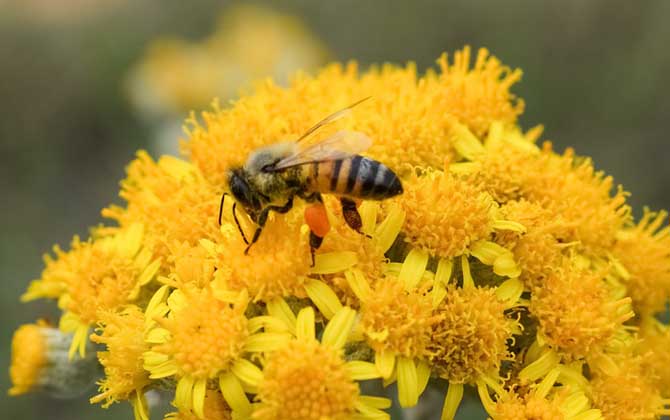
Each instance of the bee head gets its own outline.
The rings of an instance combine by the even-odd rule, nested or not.
[[[261,205],[258,198],[254,193],[252,188],[247,181],[247,177],[243,168],[236,168],[229,171],[228,176],[228,182],[230,190],[238,203],[248,210],[260,209]]]

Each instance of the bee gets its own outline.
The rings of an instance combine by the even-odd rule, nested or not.
[[[270,212],[285,213],[291,210],[296,196],[311,204],[305,211],[305,218],[310,230],[310,249],[313,266],[315,253],[330,228],[323,203],[322,194],[333,194],[339,197],[344,219],[350,228],[361,233],[362,222],[354,199],[381,200],[402,194],[403,188],[398,176],[389,168],[378,161],[358,155],[371,146],[372,140],[364,134],[356,131],[339,131],[319,141],[309,145],[304,141],[319,129],[347,115],[353,107],[370,98],[365,98],[328,116],[313,126],[295,141],[278,143],[258,149],[250,154],[244,166],[231,168],[227,173],[227,183],[235,202],[232,209],[235,221],[246,245],[245,255],[259,238]],[[239,222],[235,210],[238,202],[257,227],[249,242]],[[220,225],[224,199],[228,193],[223,193],[219,214]]]

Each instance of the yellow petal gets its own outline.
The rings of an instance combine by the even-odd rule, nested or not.
[[[317,254],[315,257],[315,266],[311,269],[311,273],[316,274],[329,274],[341,272],[354,266],[358,261],[357,255],[355,252],[347,251],[338,251],[329,253]]]
[[[276,350],[284,346],[287,341],[291,339],[291,335],[287,333],[259,333],[251,336],[247,339],[244,346],[244,350],[248,352],[256,352],[254,353],[266,352]]]
[[[355,322],[356,312],[348,307],[342,307],[332,318],[325,327],[321,341],[325,345],[338,349],[342,348],[346,343]]]
[[[405,219],[405,212],[396,204],[394,203],[389,205],[387,217],[377,227],[373,236],[376,242],[378,247],[382,252],[386,252],[393,244],[401,229]]]
[[[429,255],[424,251],[417,249],[412,249],[404,260],[399,276],[398,280],[404,283],[406,290],[410,290],[415,288],[421,279],[428,263]]]
[[[368,362],[355,360],[347,362],[345,366],[351,376],[352,379],[359,381],[379,378],[381,376],[375,365],[375,364]]]
[[[251,411],[251,406],[237,377],[231,372],[227,372],[219,375],[219,386],[223,396],[228,405],[239,415],[244,416],[250,415]]]
[[[411,407],[417,404],[419,396],[418,387],[419,389],[417,371],[414,362],[411,358],[399,357],[397,361],[398,393],[399,405],[404,408]]]
[[[388,379],[393,373],[395,367],[396,355],[394,352],[387,350],[383,350],[383,351],[375,353],[375,364],[382,378]]]
[[[192,398],[193,404],[193,411],[199,418],[204,419],[204,406],[206,391],[207,380],[204,378],[195,381],[193,388]]]
[[[498,286],[495,291],[497,298],[505,303],[506,308],[509,308],[517,304],[524,290],[524,286],[522,282],[517,278],[512,278],[505,281],[499,286]]]
[[[267,309],[269,314],[274,317],[283,321],[288,329],[292,334],[295,334],[296,317],[286,301],[280,297],[279,298],[273,299],[267,302]]]
[[[357,268],[353,268],[353,269],[345,271],[345,277],[349,286],[359,300],[364,301],[368,299],[371,293],[371,290],[368,282],[363,273]]]
[[[471,288],[475,288],[474,280],[471,274],[468,258],[465,254],[461,256],[461,261],[463,280],[463,289]]]
[[[175,398],[174,402],[177,407],[183,410],[189,410],[192,408],[193,394],[193,389],[195,381],[191,376],[187,375],[178,380],[175,393]]]
[[[302,309],[299,313],[297,318],[296,327],[296,336],[298,340],[311,340],[315,338],[315,314],[313,308],[308,306]]]
[[[560,360],[559,356],[552,350],[546,350],[545,353],[532,363],[522,369],[519,373],[519,378],[525,382],[532,382],[544,376],[555,367],[557,366]]]
[[[263,374],[261,370],[254,364],[248,360],[244,359],[239,359],[232,365],[231,369],[232,373],[244,384],[246,384],[252,387],[257,387],[260,382],[263,378]]]
[[[335,314],[337,312],[343,308],[335,292],[327,285],[321,281],[312,279],[305,284],[305,289],[309,297],[319,310],[327,319],[331,319]]]
[[[464,389],[462,384],[450,383],[448,387],[447,393],[444,401],[443,408],[441,416],[441,420],[454,420],[457,410],[460,405],[463,395],[463,391]]]

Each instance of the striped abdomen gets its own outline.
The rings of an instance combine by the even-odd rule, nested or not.
[[[310,189],[315,191],[365,199],[380,200],[403,193],[403,189],[400,181],[394,172],[382,163],[359,155],[346,159],[312,163],[305,166],[310,180]]]

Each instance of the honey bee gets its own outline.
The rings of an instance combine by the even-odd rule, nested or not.
[[[328,116],[308,130],[296,141],[277,143],[257,150],[250,154],[244,166],[232,168],[227,172],[227,184],[236,201],[233,205],[233,215],[238,228],[246,245],[245,255],[259,238],[270,212],[285,213],[291,210],[295,196],[313,204],[306,209],[305,218],[310,230],[310,250],[314,266],[314,253],[320,246],[330,227],[328,223],[321,193],[337,195],[341,203],[343,216],[349,227],[361,233],[362,222],[354,199],[381,200],[401,194],[403,190],[400,180],[392,170],[378,161],[358,155],[372,145],[371,139],[363,133],[352,131],[340,131],[308,146],[304,140],[321,128],[347,115],[353,107],[370,98],[366,98]],[[235,210],[238,202],[256,225],[255,232],[249,242],[239,222]],[[224,200],[228,193],[223,193],[221,200],[219,219],[220,224]]]

